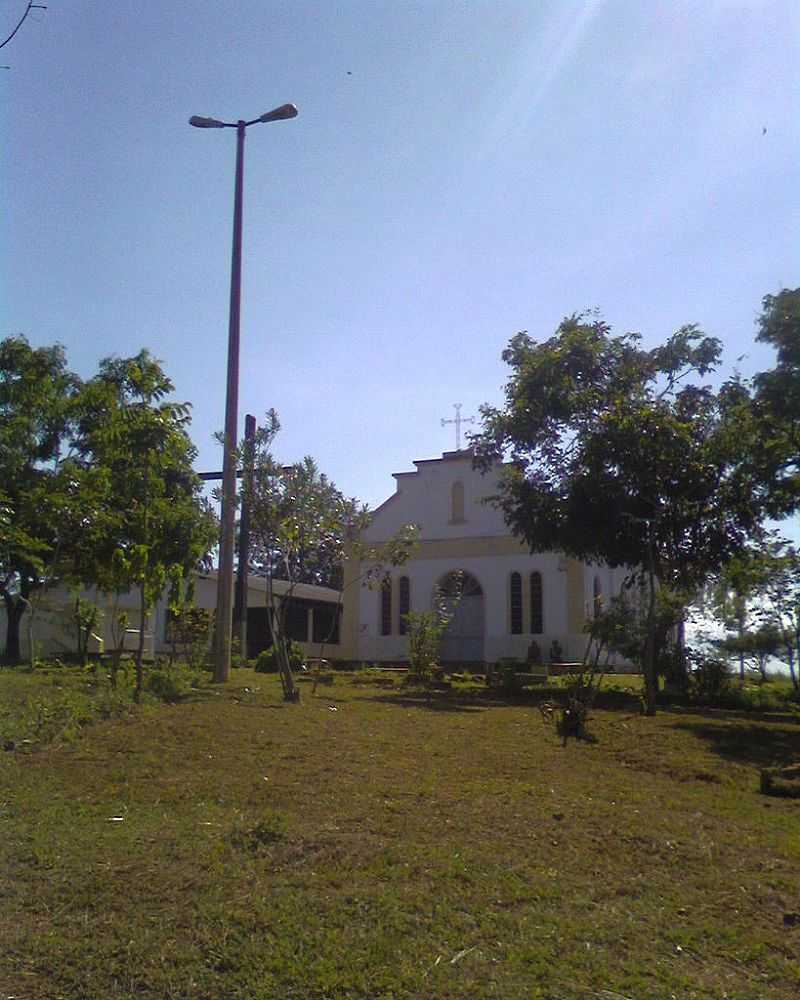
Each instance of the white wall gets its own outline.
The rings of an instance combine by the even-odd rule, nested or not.
[[[421,525],[421,538],[436,539],[509,535],[500,510],[483,502],[483,498],[496,492],[497,474],[489,473],[485,476],[473,469],[471,454],[462,457],[416,462],[418,472],[396,474],[398,491],[375,511],[371,524],[363,534],[368,541],[380,541],[388,538],[404,525],[411,523]],[[464,485],[464,524],[451,523],[451,488],[456,479]]]
[[[410,604],[412,612],[432,609],[434,589],[448,573],[458,569],[470,573],[480,583],[484,596],[484,660],[488,662],[511,656],[525,659],[531,640],[535,639],[543,655],[547,657],[552,641],[558,639],[567,659],[581,659],[585,642],[583,634],[569,635],[567,618],[567,574],[561,567],[564,561],[555,554],[466,557],[457,560],[439,559],[412,560],[392,573],[393,635],[381,636],[381,597],[379,589],[364,589],[361,594],[359,628],[359,657],[365,660],[401,660],[407,658],[407,639],[397,633],[398,580],[402,575],[410,579]],[[529,573],[539,570],[543,581],[543,634],[535,635],[525,632],[516,636],[510,633],[509,581],[511,573],[520,572],[524,591],[529,585]],[[529,628],[528,594],[524,594],[524,627]]]

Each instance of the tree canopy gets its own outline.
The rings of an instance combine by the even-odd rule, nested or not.
[[[505,408],[482,407],[483,431],[474,438],[476,463],[483,468],[507,458],[496,501],[513,532],[523,538],[533,551],[557,550],[585,561],[630,568],[630,578],[651,579],[647,651],[648,709],[654,711],[656,662],[664,664],[669,632],[681,619],[680,608],[691,600],[710,572],[732,559],[760,532],[763,510],[747,445],[753,436],[740,434],[741,422],[750,418],[750,395],[747,385],[735,375],[715,391],[703,381],[721,362],[721,342],[691,325],[682,327],[660,346],[644,350],[639,334],[613,335],[609,325],[593,316],[573,315],[563,320],[553,337],[539,344],[524,332],[517,334],[502,355],[513,371],[505,387]],[[662,594],[671,593],[675,616],[668,620],[656,614],[655,580]],[[677,663],[675,679],[685,683],[685,667]]]
[[[157,362],[146,350],[131,358],[102,360],[97,376],[85,383],[68,371],[62,347],[33,348],[21,336],[0,342],[0,541],[0,586],[8,621],[6,657],[19,660],[19,624],[32,592],[56,578],[113,592],[139,588],[144,608],[150,606],[175,566],[188,573],[209,550],[214,540],[214,519],[200,499],[200,484],[191,467],[196,453],[187,433],[189,406],[167,400],[174,387]]]
[[[109,358],[101,361],[98,375],[85,388],[78,433],[78,449],[87,468],[103,470],[105,486],[102,526],[84,546],[72,546],[72,577],[110,591],[137,589],[140,599],[139,644],[137,655],[137,693],[141,686],[141,668],[146,615],[175,573],[190,574],[215,544],[215,521],[200,495],[201,483],[191,467],[197,453],[187,433],[190,404],[170,401],[167,397],[175,388],[158,363],[145,349],[132,358]]]
[[[244,464],[253,470],[243,481],[243,494],[248,502],[251,534],[251,564],[256,571],[272,578],[339,589],[342,585],[342,566],[346,537],[358,534],[368,518],[366,507],[355,498],[347,498],[319,468],[311,455],[292,465],[283,465],[274,458],[271,448],[281,425],[274,410],[270,410],[252,442],[243,442]]]
[[[65,524],[80,513],[75,509],[68,458],[81,383],[75,374],[68,370],[63,348],[59,346],[32,348],[25,337],[11,337],[0,342],[0,482],[3,486],[0,501],[0,590],[6,610],[7,624],[5,657],[14,662],[20,657],[19,624],[32,592],[40,586],[47,567],[57,555],[62,530]]]
[[[775,367],[754,377],[754,429],[758,444],[753,456],[756,475],[762,486],[765,504],[770,514],[776,518],[792,513],[800,506],[800,288],[783,290],[776,295],[763,298],[763,310],[758,322],[758,340],[775,348],[777,354]]]
[[[710,570],[732,558],[759,528],[761,512],[753,499],[749,475],[736,430],[737,409],[749,399],[746,386],[734,377],[716,391],[696,381],[718,366],[722,345],[693,326],[682,327],[662,346],[645,351],[638,334],[613,335],[604,321],[575,315],[563,321],[553,338],[539,344],[523,332],[514,337],[502,357],[513,369],[506,387],[506,408],[482,407],[483,431],[475,440],[477,462],[485,466],[508,455],[497,501],[513,531],[524,538],[534,552],[555,549],[588,561],[603,561],[613,566],[645,566],[652,554],[656,576],[662,584],[688,591],[701,584]]]

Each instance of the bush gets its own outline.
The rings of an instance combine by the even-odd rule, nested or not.
[[[155,669],[148,672],[146,677],[145,688],[148,692],[160,700],[169,703],[179,702],[191,689],[198,687],[198,678],[196,674],[182,671]]]
[[[689,693],[692,698],[705,702],[714,702],[725,696],[730,690],[731,679],[727,665],[723,660],[692,651],[687,651],[687,658],[691,666],[690,689]]]
[[[277,658],[273,647],[260,652],[256,660],[254,668],[257,673],[278,673],[278,668]]]
[[[277,673],[279,668],[276,650],[274,646],[260,652],[255,663],[255,671],[259,673]],[[290,642],[288,651],[290,667],[295,672],[301,671],[305,665],[305,657],[301,646],[295,642]]]
[[[449,621],[442,598],[439,598],[436,610],[423,612],[409,612],[405,617],[408,646],[409,671],[407,683],[423,683],[430,680],[438,664],[441,642]]]

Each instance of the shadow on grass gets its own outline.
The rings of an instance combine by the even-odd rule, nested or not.
[[[468,712],[483,711],[487,709],[513,706],[537,708],[543,701],[562,706],[566,704],[566,689],[542,688],[512,692],[504,692],[495,688],[463,690],[431,691],[407,687],[379,694],[372,692],[356,695],[361,700],[369,700],[402,707],[418,707],[435,711]],[[619,692],[601,692],[595,698],[593,708],[614,711],[638,712],[640,708],[640,698]]]
[[[366,694],[356,696],[355,700],[376,702],[403,708],[418,708],[433,711],[470,713],[481,712],[491,705],[487,702],[477,703],[473,700],[459,699],[438,694],[416,693],[407,691],[402,693],[390,694]]]
[[[727,760],[764,767],[786,764],[800,760],[800,727],[769,726],[733,721],[709,722],[706,716],[705,721],[688,721],[675,723],[674,728],[688,732],[709,743],[714,751]]]

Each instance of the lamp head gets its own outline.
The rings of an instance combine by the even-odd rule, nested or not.
[[[294,118],[298,115],[298,110],[294,104],[286,104],[265,113],[259,117],[258,121],[263,123]]]
[[[202,128],[220,128],[225,127],[224,123],[218,120],[212,118],[197,116],[192,116],[189,120],[189,124],[195,127]]]

